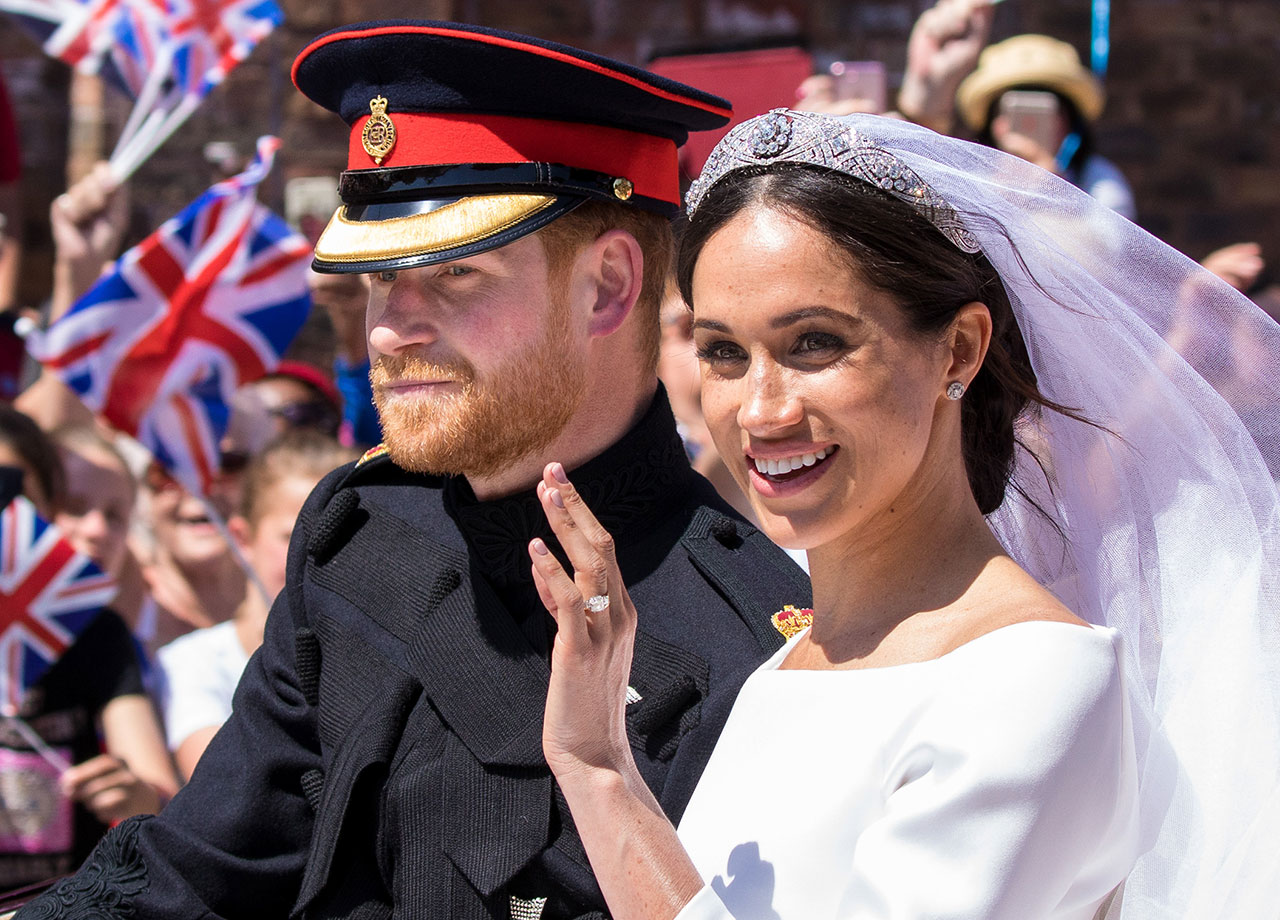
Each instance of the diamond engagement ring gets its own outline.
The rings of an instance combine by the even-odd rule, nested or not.
[[[586,609],[593,613],[599,614],[608,609],[610,605],[610,600],[608,595],[594,595],[586,600],[585,605]]]

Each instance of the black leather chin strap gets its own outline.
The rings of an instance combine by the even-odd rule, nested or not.
[[[573,196],[623,202],[635,207],[673,217],[679,212],[678,205],[633,193],[629,185],[617,186],[620,178],[596,171],[543,162],[522,162],[503,164],[460,164],[436,166],[412,166],[344,171],[339,180],[339,196],[347,206],[347,219],[366,220],[426,212],[437,206],[440,199],[454,199],[475,195],[506,194],[535,194]],[[402,213],[375,213],[376,206],[395,204]],[[421,210],[402,211],[417,206]]]

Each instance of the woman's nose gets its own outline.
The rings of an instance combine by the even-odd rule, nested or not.
[[[765,436],[793,427],[803,419],[803,403],[798,394],[789,384],[789,377],[784,369],[771,360],[759,359],[754,361],[744,377],[744,391],[738,415],[739,426],[750,434]]]

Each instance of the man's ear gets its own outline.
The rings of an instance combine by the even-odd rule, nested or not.
[[[992,337],[992,322],[989,310],[985,304],[975,301],[961,307],[951,322],[947,339],[950,359],[945,378],[945,382],[958,381],[967,388],[977,374],[985,358]]]
[[[587,272],[594,293],[588,332],[593,336],[606,336],[618,330],[629,315],[641,292],[643,280],[643,253],[639,243],[631,234],[618,228],[605,232],[589,246],[579,263]]]

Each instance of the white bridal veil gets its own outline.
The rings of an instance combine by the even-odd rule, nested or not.
[[[739,126],[717,150],[690,194],[691,211],[712,182],[737,165],[787,159],[830,166],[882,187],[920,209],[964,249],[979,247],[999,273],[1008,292],[1044,396],[1079,411],[1093,426],[1047,411],[1023,424],[1022,438],[1040,457],[1048,476],[1024,449],[1018,452],[1015,479],[1054,520],[1056,527],[1013,490],[989,521],[1012,556],[1081,616],[1121,630],[1140,761],[1142,855],[1107,916],[1124,920],[1220,920],[1276,916],[1280,908],[1280,506],[1274,475],[1280,475],[1280,326],[1226,283],[1067,183],[1020,159],[898,121],[866,115],[843,118],[779,111]]]

